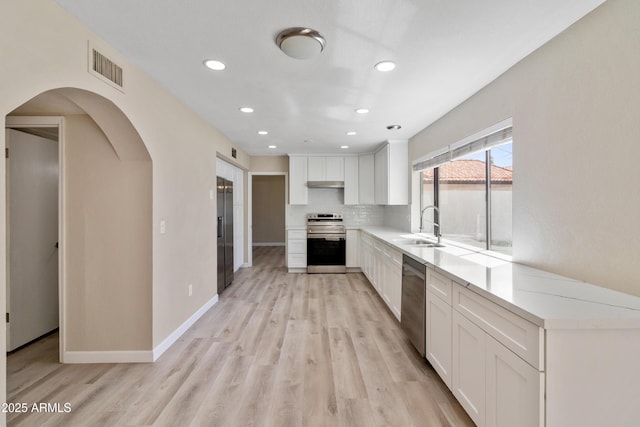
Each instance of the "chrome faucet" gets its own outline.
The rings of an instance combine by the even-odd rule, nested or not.
[[[437,234],[436,232],[437,243],[440,244],[441,242],[441,228],[439,223],[435,221],[435,213],[438,213],[438,217],[439,215],[439,209],[437,206],[433,205],[429,205],[422,209],[422,210],[420,214],[420,223],[419,230],[422,234],[423,228],[423,218],[424,212],[428,209],[433,208],[434,210],[434,221],[432,222],[435,227],[437,227]]]

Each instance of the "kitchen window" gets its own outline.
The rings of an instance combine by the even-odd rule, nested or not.
[[[421,199],[420,207],[422,232],[436,237],[438,233],[445,239],[478,249],[489,250],[508,255],[512,254],[512,175],[513,171],[511,126],[497,130],[491,130],[480,138],[471,137],[459,143],[414,164],[414,171],[420,171]]]

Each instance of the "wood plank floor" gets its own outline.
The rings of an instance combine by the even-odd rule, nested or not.
[[[154,364],[61,365],[57,363],[58,337],[55,333],[7,357],[7,394],[10,402],[71,403],[71,412],[58,414],[46,413],[7,414],[8,425],[41,426],[332,426],[473,426],[472,422],[434,371],[413,349],[394,318],[362,274],[286,274],[283,247],[259,247],[254,252],[254,267],[237,272],[233,285],[222,294],[219,301]]]

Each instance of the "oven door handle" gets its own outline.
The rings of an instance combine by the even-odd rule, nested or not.
[[[320,239],[328,241],[338,241],[345,240],[345,236],[336,236],[324,234],[316,234],[314,235],[308,235],[307,238],[310,239]]]

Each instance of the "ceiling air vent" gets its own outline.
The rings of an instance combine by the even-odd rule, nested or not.
[[[91,46],[89,46],[89,72],[104,81],[122,91],[123,89],[123,68],[118,65]]]

